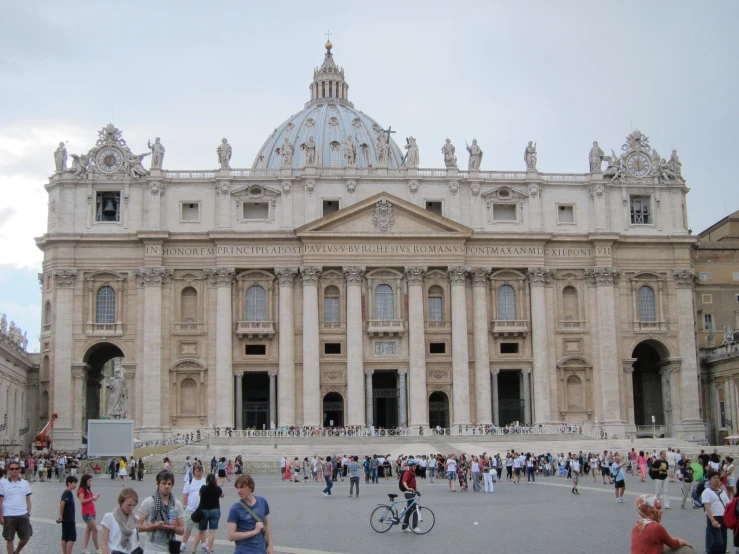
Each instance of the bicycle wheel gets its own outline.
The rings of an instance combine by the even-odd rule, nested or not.
[[[395,518],[392,509],[386,505],[379,505],[371,514],[370,519],[370,523],[374,531],[381,533],[387,532],[395,523]]]
[[[435,523],[435,517],[433,512],[429,509],[425,507],[417,506],[418,516],[418,525],[414,528],[410,529],[416,534],[422,535],[428,533],[433,527]]]

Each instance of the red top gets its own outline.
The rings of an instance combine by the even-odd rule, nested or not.
[[[404,474],[402,479],[402,483],[406,485],[409,488],[416,490],[416,480],[415,471],[409,468]]]
[[[82,504],[82,515],[92,516],[96,516],[96,511],[94,501],[90,501]],[[81,489],[78,493],[78,496],[81,497],[85,500],[92,499],[94,495],[88,490]]]
[[[676,549],[679,547],[678,540],[670,536],[665,529],[660,523],[655,522],[646,526],[640,536],[636,526],[632,529],[631,554],[662,554],[663,550],[663,544],[672,549]]]

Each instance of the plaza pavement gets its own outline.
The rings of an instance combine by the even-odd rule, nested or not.
[[[627,490],[624,504],[616,504],[612,486],[603,485],[600,475],[595,483],[587,475],[580,482],[580,496],[571,495],[571,482],[559,477],[540,478],[535,485],[523,481],[518,486],[503,480],[492,494],[466,492],[449,493],[446,481],[418,480],[423,496],[420,503],[435,511],[436,525],[425,537],[403,532],[398,525],[385,534],[377,534],[370,528],[369,517],[376,504],[387,502],[387,493],[399,493],[395,477],[375,485],[360,482],[360,498],[348,498],[349,479],[335,483],[331,499],[321,496],[323,483],[286,483],[275,475],[255,475],[256,494],[265,496],[270,504],[276,553],[303,554],[358,554],[382,552],[450,552],[461,554],[481,552],[618,553],[629,553],[631,529],[636,518],[633,502],[636,495],[653,491],[654,481],[640,483],[638,478],[627,477]],[[50,483],[32,483],[34,537],[23,552],[45,554],[59,552],[60,528],[55,521],[63,485],[54,481]],[[679,483],[670,483],[671,510],[666,510],[663,522],[670,533],[686,539],[703,552],[705,518],[701,509],[679,509]],[[112,510],[121,486],[106,476],[98,476],[93,483],[93,491],[102,494],[97,504],[98,523],[105,512]],[[214,553],[233,552],[233,545],[226,540],[226,520],[228,509],[237,498],[233,483],[227,483],[221,504],[222,516]],[[143,481],[134,483],[141,500],[154,490],[154,476],[150,473]],[[74,552],[81,553],[84,529],[77,503],[78,537]],[[178,475],[176,491],[181,491],[182,475]]]

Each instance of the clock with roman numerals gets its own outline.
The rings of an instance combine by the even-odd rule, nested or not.
[[[123,164],[123,154],[116,148],[106,147],[99,151],[96,157],[96,163],[101,170],[107,173],[112,173],[119,170]]]

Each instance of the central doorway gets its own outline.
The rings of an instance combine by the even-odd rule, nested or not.
[[[397,373],[394,371],[381,371],[375,370],[372,376],[373,412],[373,423],[376,428],[389,429],[395,429],[398,425],[398,395]]]
[[[636,426],[652,426],[652,415],[655,419],[654,425],[662,426],[666,424],[663,400],[663,384],[660,372],[660,363],[665,358],[655,345],[645,341],[636,346],[631,357],[636,359],[633,365],[634,422]]]
[[[449,399],[445,392],[435,391],[429,397],[429,427],[434,428],[439,427],[443,429],[449,428]]]
[[[83,402],[83,417],[82,426],[83,442],[86,442],[87,428],[87,421],[91,419],[108,418],[108,391],[106,385],[108,379],[114,376],[114,362],[122,364],[124,355],[118,346],[106,342],[93,345],[87,352],[83,359],[88,367],[85,382],[85,390],[83,394],[83,399],[76,399]],[[133,419],[133,404],[131,400],[134,391],[127,390],[127,403],[128,417]]]
[[[242,420],[242,428],[247,429],[252,428],[257,430],[270,429],[271,423],[269,419],[269,376],[267,372],[247,372],[243,374],[242,383],[242,393],[243,403],[241,408]]]
[[[344,427],[344,400],[340,393],[334,392],[330,392],[325,395],[323,399],[323,427]]]
[[[523,424],[524,420],[524,401],[521,396],[521,386],[520,371],[516,370],[501,370],[498,375],[499,417],[499,423],[501,427],[517,421]]]

